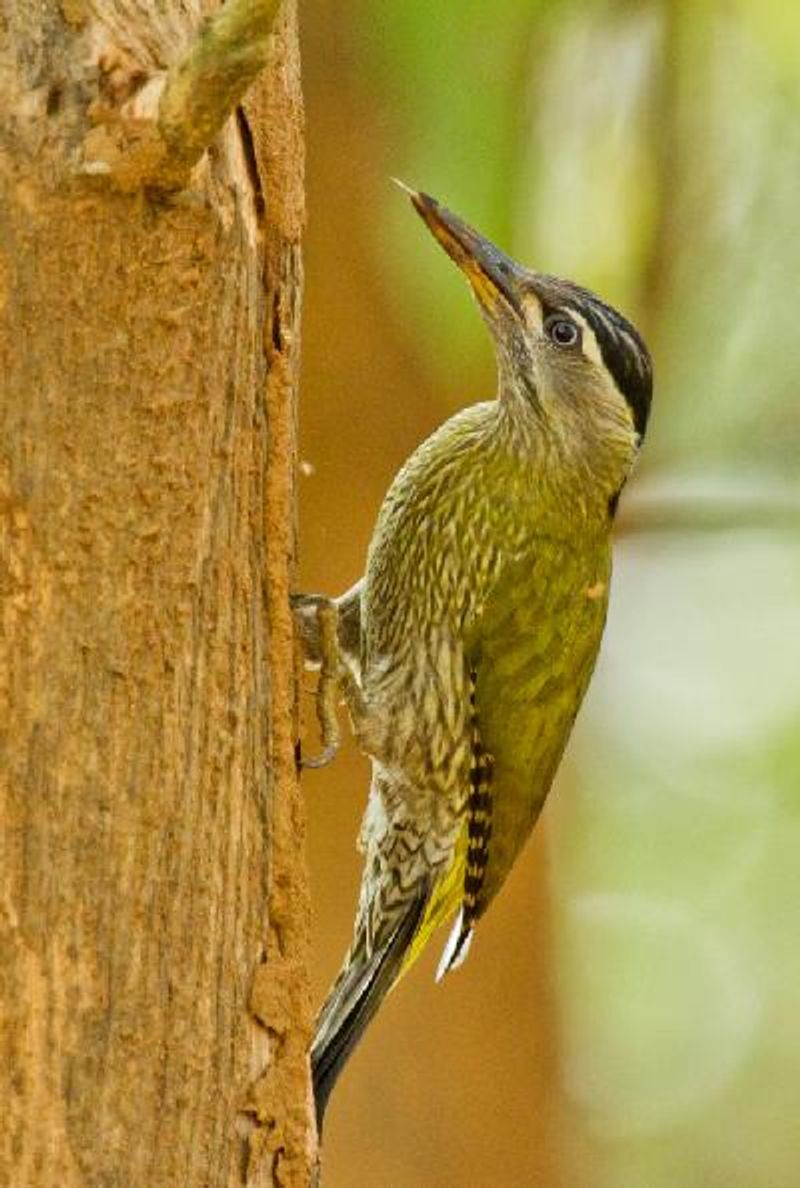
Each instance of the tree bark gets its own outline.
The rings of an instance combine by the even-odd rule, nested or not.
[[[288,595],[293,546],[294,404],[298,362],[303,208],[301,105],[294,0],[284,0],[275,25],[267,68],[180,191],[162,195],[129,184],[127,194],[95,168],[97,140],[123,126],[126,105],[184,52],[205,13],[199,4],[152,5],[144,0],[13,0],[0,27],[0,558],[0,1184],[62,1187],[307,1185],[316,1153],[306,1054],[310,1021],[306,975],[307,889],[303,860],[303,819],[294,769],[294,684]]]

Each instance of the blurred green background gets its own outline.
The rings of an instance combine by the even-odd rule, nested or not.
[[[435,0],[317,0],[304,14],[309,214],[301,413],[301,588],[338,593],[359,576],[378,505],[400,463],[429,431],[457,408],[494,391],[492,349],[461,278],[387,179],[393,174],[436,195],[523,261],[596,288],[642,327],[654,353],[657,379],[653,419],[640,466],[623,499],[609,627],[594,683],[537,834],[479,931],[466,967],[434,987],[433,973],[444,936],[389,999],[338,1085],[326,1123],[325,1188],[440,1188],[539,1185],[552,1188],[794,1188],[800,1181],[800,416],[797,278],[800,274],[800,7],[781,0],[663,0],[655,3]],[[314,979],[319,1002],[347,947],[360,871],[355,839],[367,788],[367,763],[350,744],[332,768],[305,776],[315,912]]]

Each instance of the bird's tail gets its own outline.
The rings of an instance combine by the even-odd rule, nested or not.
[[[429,896],[427,882],[406,905],[404,911],[386,937],[369,948],[364,929],[358,933],[346,961],[321,1010],[311,1051],[312,1071],[318,1131],[321,1131],[325,1110],[334,1085],[346,1062],[384,998],[402,971],[406,955],[424,915]]]

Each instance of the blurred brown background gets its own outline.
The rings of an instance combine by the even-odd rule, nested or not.
[[[490,6],[447,0],[320,0],[306,7],[303,32],[309,156],[301,442],[301,588],[338,593],[359,577],[378,505],[397,468],[421,439],[454,409],[492,393],[495,375],[489,343],[461,279],[388,180],[393,174],[438,196],[522,260],[594,287],[635,317],[655,350],[656,410],[641,466],[627,496],[607,640],[590,699],[536,836],[480,930],[466,966],[435,987],[433,973],[444,935],[386,1003],[337,1087],[325,1126],[325,1188],[438,1188],[540,1185],[552,1188],[788,1188],[800,1182],[800,955],[800,749],[797,340],[799,10],[780,2],[559,3],[552,0],[497,0]],[[367,787],[367,763],[349,743],[332,769],[305,775],[315,922],[313,975],[320,1002],[348,944],[360,868],[354,844]]]

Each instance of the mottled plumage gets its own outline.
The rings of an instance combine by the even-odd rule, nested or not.
[[[651,375],[647,350],[631,324],[584,288],[521,268],[429,197],[413,194],[414,204],[434,234],[467,275],[497,344],[499,398],[458,412],[421,445],[399,472],[383,503],[371,542],[364,581],[338,601],[344,686],[357,740],[372,761],[372,781],[360,838],[365,864],[351,950],[320,1014],[312,1055],[319,1120],[336,1076],[386,991],[411,964],[442,920],[459,912],[439,969],[441,974],[464,959],[474,926],[503,883],[544,802],[592,672],[605,621],[610,573],[610,532],[616,501],[633,463],[649,410]],[[308,655],[317,658],[308,616],[301,613]]]

